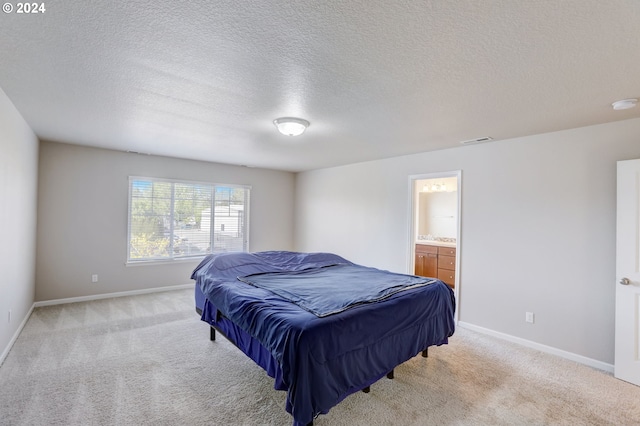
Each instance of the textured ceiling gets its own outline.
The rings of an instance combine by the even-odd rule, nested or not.
[[[161,155],[295,171],[305,170],[459,146],[460,141],[489,135],[496,140],[639,117],[640,108],[614,112],[609,104],[618,99],[640,97],[640,0],[464,0],[382,1],[362,0],[168,1],[58,0],[45,2],[46,13],[0,15],[0,86],[41,139]],[[295,138],[279,135],[271,121],[280,116],[299,116],[312,122],[305,135]]]

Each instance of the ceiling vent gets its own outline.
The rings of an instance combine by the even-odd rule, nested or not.
[[[491,137],[483,137],[479,138],[462,141],[460,143],[464,145],[471,144],[481,143],[486,142],[492,141],[494,139]]]

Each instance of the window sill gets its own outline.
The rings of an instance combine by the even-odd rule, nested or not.
[[[207,255],[202,256],[183,258],[176,259],[156,260],[152,260],[128,261],[124,263],[126,267],[148,266],[157,265],[167,265],[179,263],[188,263],[199,262],[203,260]]]

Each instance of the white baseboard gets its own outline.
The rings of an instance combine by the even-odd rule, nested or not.
[[[187,284],[154,288],[136,290],[101,294],[50,300],[35,302],[34,306],[37,307],[48,306],[71,303],[89,301],[110,298],[130,296],[153,293],[159,292],[194,288],[195,283]]]
[[[512,342],[517,344],[561,357],[573,361],[613,374],[614,368],[613,364],[609,364],[573,353],[555,348],[517,337],[478,326],[468,323],[460,321],[457,326]]]
[[[36,304],[32,304],[32,305],[27,313],[5,349],[0,356],[0,366],[2,365],[7,356],[15,342],[19,336],[31,315],[34,309],[35,305]]]

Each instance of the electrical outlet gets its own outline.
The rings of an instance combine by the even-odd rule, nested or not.
[[[93,283],[97,283],[98,281],[98,274],[93,274],[91,277],[92,284]]]
[[[534,323],[534,313],[532,312],[526,312],[525,317],[525,321],[529,323]]]

